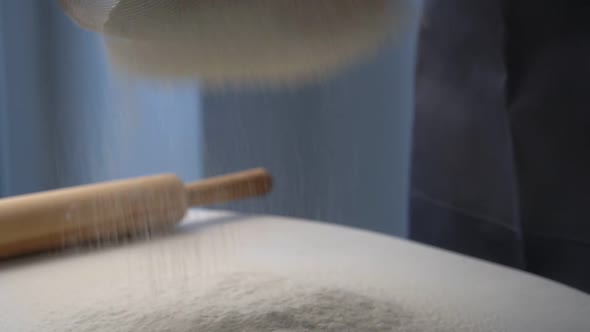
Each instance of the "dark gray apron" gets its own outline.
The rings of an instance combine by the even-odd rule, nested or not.
[[[417,88],[417,109],[414,138],[410,236],[416,240],[529,271],[590,292],[590,139],[590,2],[581,0],[561,1],[537,0],[428,0],[420,39]]]

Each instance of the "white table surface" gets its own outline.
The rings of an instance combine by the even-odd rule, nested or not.
[[[152,241],[133,243],[84,252],[57,254],[0,264],[0,331],[15,332],[39,331],[40,325],[58,331],[59,327],[47,327],[53,321],[50,316],[93,301],[94,297],[112,293],[111,301],[117,302],[115,287],[131,288],[143,283],[154,288],[171,286],[199,276],[214,277],[230,271],[266,271],[303,280],[312,280],[351,289],[368,287],[396,298],[408,308],[424,314],[435,311],[443,320],[463,319],[477,323],[480,331],[517,331],[521,332],[590,331],[590,296],[562,285],[524,273],[396,238],[358,230],[308,221],[270,216],[244,216],[212,211],[193,210],[175,233]]]

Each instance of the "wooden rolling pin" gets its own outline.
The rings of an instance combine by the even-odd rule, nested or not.
[[[148,236],[154,232],[164,230],[179,222],[187,212],[188,207],[215,204],[266,194],[271,190],[272,179],[264,169],[254,169],[246,171],[208,179],[186,185],[176,176],[168,174],[95,184],[12,197],[0,200],[0,259],[94,241],[114,241],[125,236]]]

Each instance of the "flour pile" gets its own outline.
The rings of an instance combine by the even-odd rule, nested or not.
[[[234,331],[255,332],[293,332],[314,331],[341,332],[352,331],[365,332],[472,331],[457,326],[447,329],[432,317],[425,319],[396,302],[343,289],[312,285],[266,274],[236,273],[226,276],[198,289],[150,291],[120,293],[114,298],[104,297],[100,302],[80,304],[79,308],[65,316],[55,315],[53,320],[44,324],[43,331],[116,332],[150,332],[154,331],[187,332],[230,332]]]

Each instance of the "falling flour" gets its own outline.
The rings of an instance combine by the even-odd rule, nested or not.
[[[480,331],[457,322],[441,324],[442,320],[434,316],[424,317],[392,299],[382,298],[338,287],[327,287],[308,282],[303,282],[262,273],[233,273],[220,278],[199,282],[199,286],[190,290],[170,288],[163,291],[150,291],[149,287],[140,292],[131,289],[112,291],[116,298],[106,296],[93,303],[84,303],[77,305],[77,309],[62,315],[54,314],[51,320],[43,323],[42,330],[50,332],[78,331],[83,332],[161,332],[230,332],[234,331],[253,332],[353,331],[366,332],[417,332],[438,331],[443,332]]]

